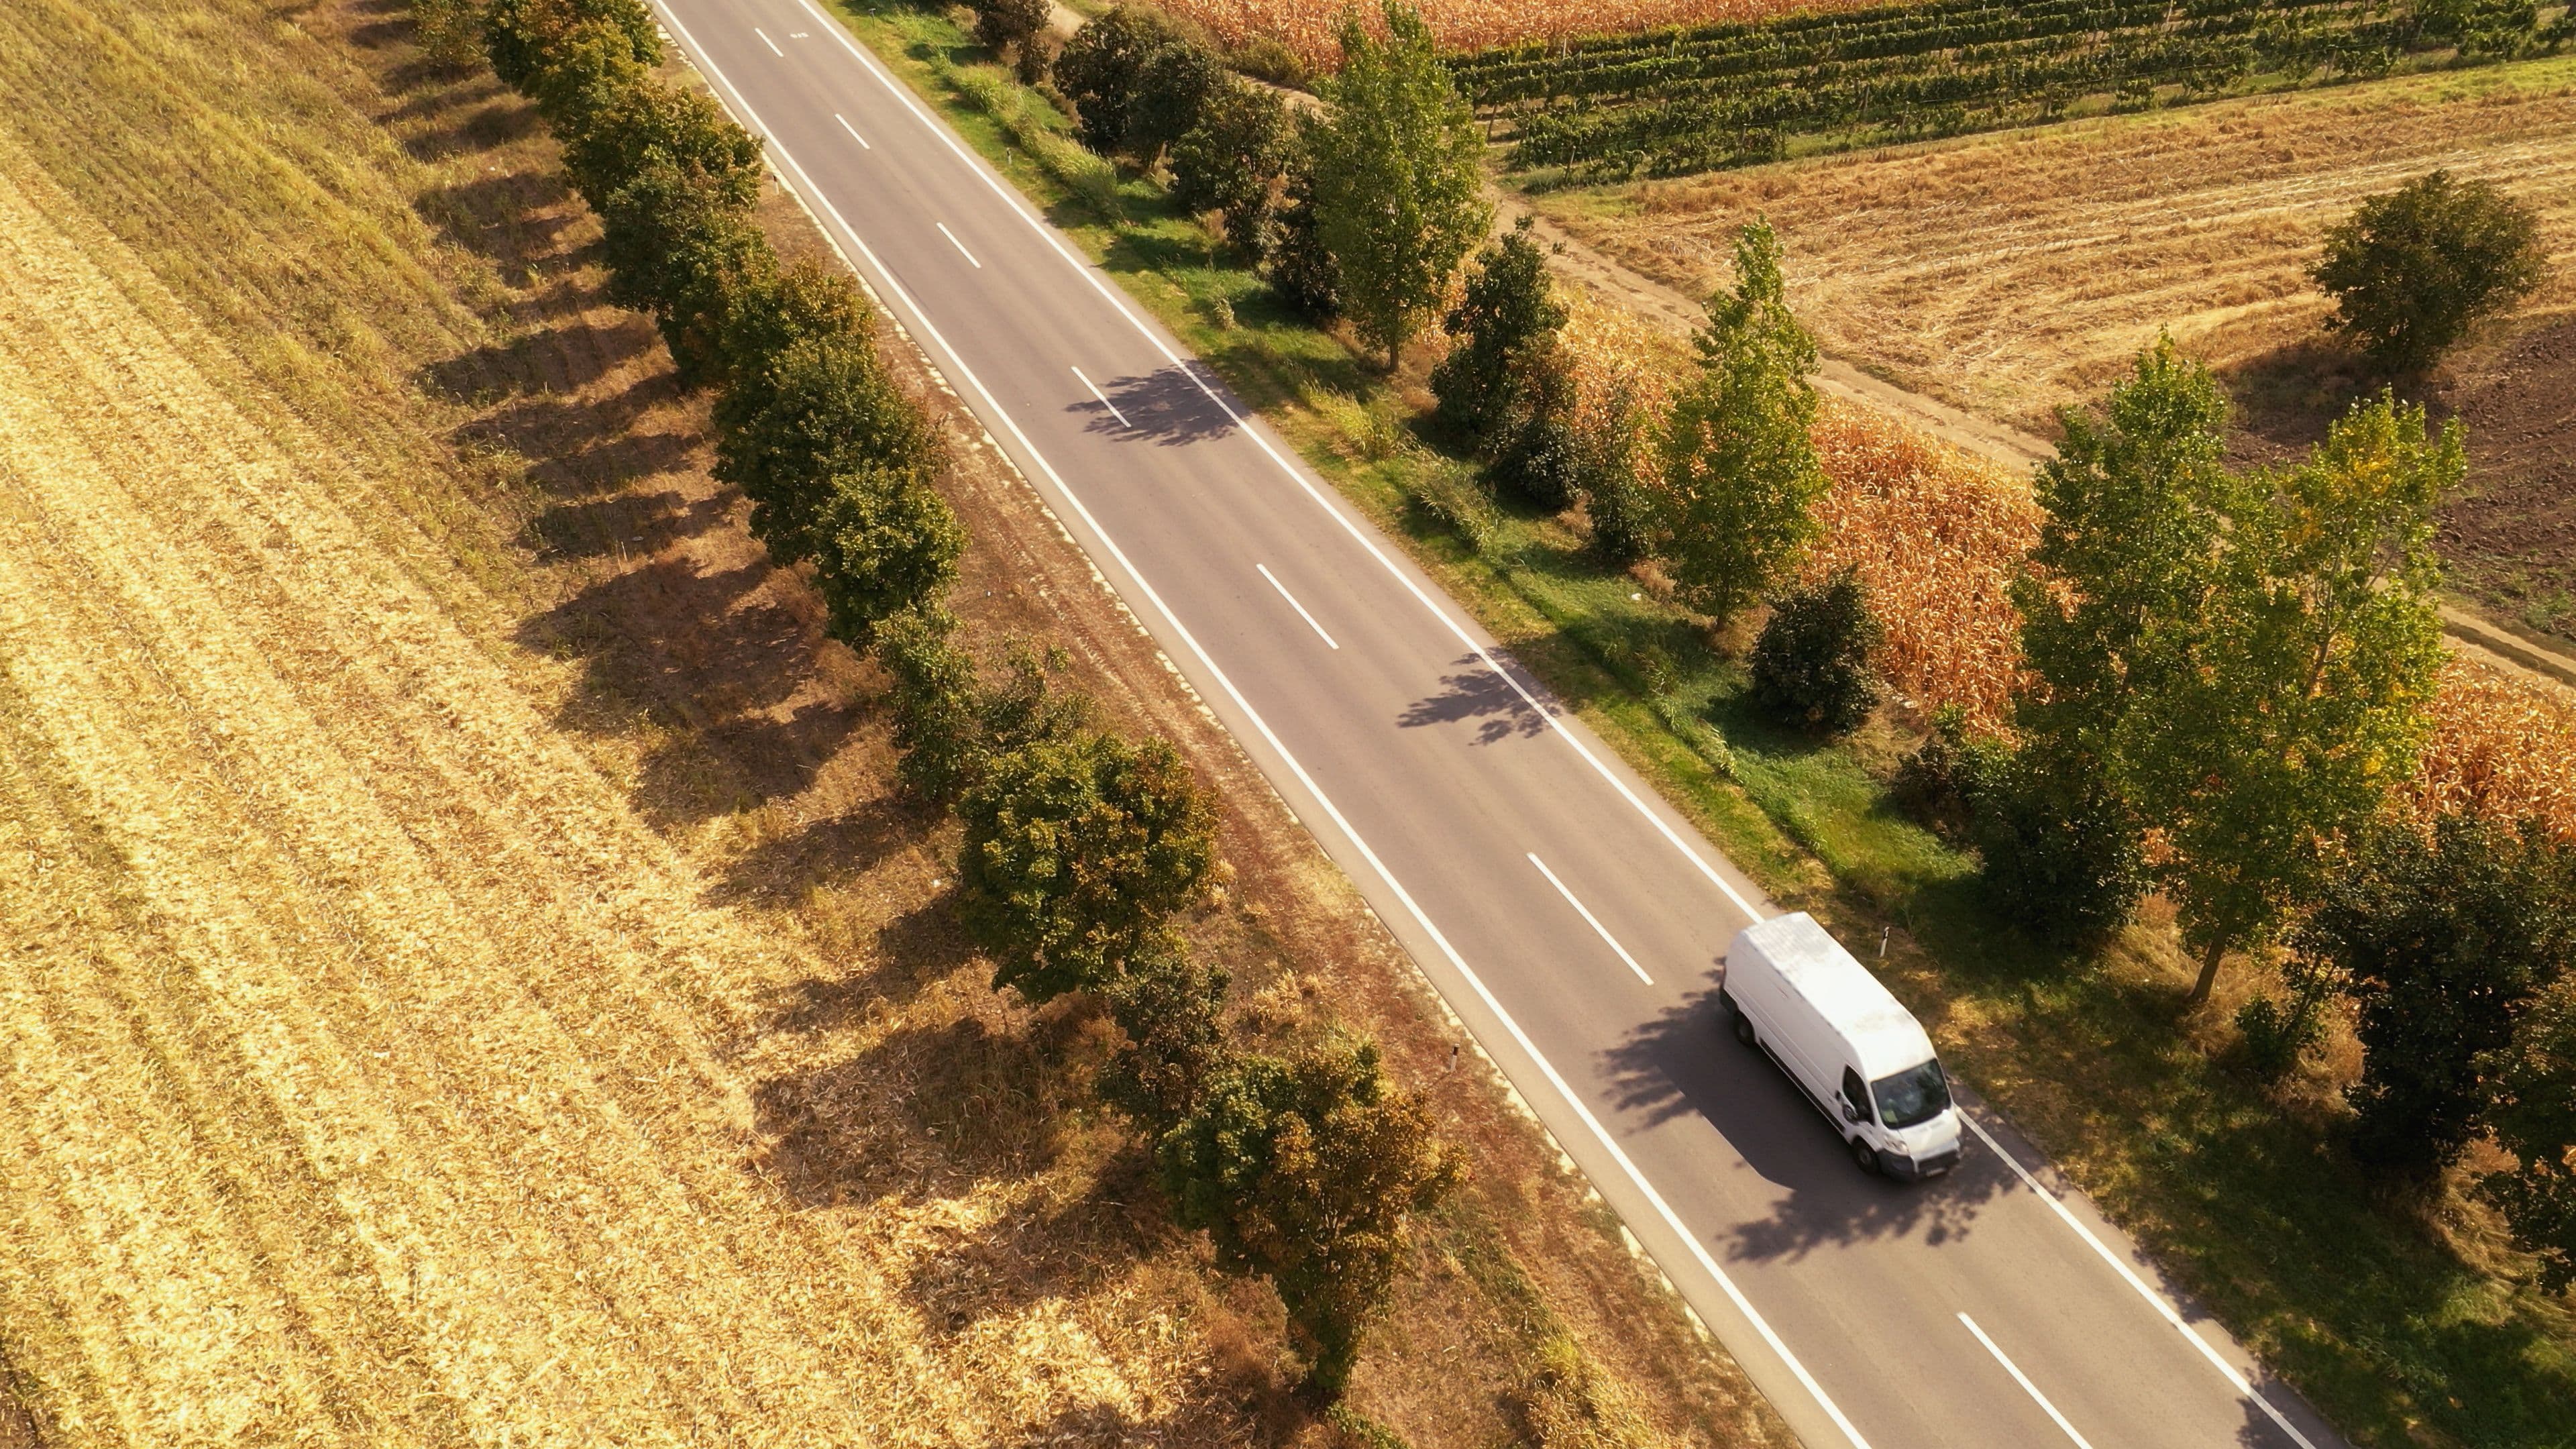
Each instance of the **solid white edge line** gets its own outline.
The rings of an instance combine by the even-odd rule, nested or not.
[[[1753,923],[1763,919],[1759,911],[1577,737],[1451,615],[1381,550],[1334,501],[1330,500],[1189,364],[1137,317],[1091,267],[1065,248],[1063,242],[1026,210],[1017,196],[953,138],[838,23],[833,23],[809,0],[798,0],[809,12],[826,21],[844,48],[956,156],[1163,356],[1182,372],[1294,482],[1478,658],[1546,722],[1554,735],[1568,745]]]
[[[1594,931],[1646,985],[1653,986],[1653,980],[1629,952],[1612,936],[1595,916],[1534,852],[1528,852],[1527,858]]]
[[[851,137],[861,145],[864,151],[873,149],[866,140],[847,119],[838,113],[834,113],[834,119],[841,124]]]
[[[1122,428],[1132,427],[1123,414],[1081,370],[1078,366],[1071,366],[1070,370],[1119,423]]]
[[[1126,306],[1091,266],[1073,254],[978,158],[964,148],[838,23],[829,24],[837,40],[892,95],[1167,359],[1177,366],[1317,503],[1549,724],[1551,728],[1752,921],[1763,919],[1750,903],[1536,699],[1478,643],[1281,454]],[[2179,1315],[2022,1170],[2018,1162],[1998,1149],[1999,1154],[2098,1252],[2170,1322],[2181,1328],[2203,1355],[2303,1449],[2317,1448],[2180,1319]],[[824,17],[811,0],[797,0],[811,13]],[[1969,1118],[1971,1127],[1992,1147],[1994,1141]]]
[[[2022,1370],[2006,1355],[1968,1314],[1963,1311],[1956,1315],[1958,1319],[2079,1449],[2093,1449],[2089,1443]]]
[[[2018,1178],[2109,1265],[2245,1397],[2261,1409],[2269,1419],[2303,1449],[2317,1447],[2183,1319],[2175,1308],[2084,1224],[1965,1109],[1958,1115],[1996,1157],[2005,1162]]]
[[[773,139],[766,152],[784,162],[804,183],[804,193],[830,217],[961,376],[982,397],[1171,628],[1365,860],[1598,1143],[1838,1429],[1854,1449],[1871,1448],[1805,1366],[1656,1189],[1382,861],[1179,619],[1004,409],[790,153]],[[667,5],[663,11],[699,66],[728,93],[740,116],[756,134],[770,134],[737,89],[705,53]]]
[[[1310,626],[1329,647],[1337,651],[1340,647],[1307,610],[1263,564],[1256,563],[1256,568],[1278,593]]]
[[[756,35],[778,56],[783,59],[783,51],[758,27],[753,27]]]
[[[935,222],[934,224],[975,269],[982,270],[982,265],[964,245],[943,223]]]

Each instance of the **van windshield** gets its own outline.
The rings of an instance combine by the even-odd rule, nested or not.
[[[1951,1105],[1945,1076],[1937,1061],[1927,1061],[1915,1067],[1878,1080],[1871,1084],[1871,1093],[1885,1126],[1892,1129],[1906,1128],[1934,1118]]]

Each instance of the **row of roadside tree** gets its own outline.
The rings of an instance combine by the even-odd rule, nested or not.
[[[834,638],[871,655],[883,669],[904,787],[960,820],[957,912],[995,967],[993,983],[1031,1004],[1104,1016],[1119,1040],[1101,1091],[1149,1143],[1171,1217],[1206,1234],[1221,1268],[1264,1277],[1278,1292],[1313,1394],[1336,1398],[1349,1380],[1368,1320],[1384,1305],[1412,1251],[1408,1223],[1458,1183],[1463,1167],[1418,1099],[1386,1080],[1374,1045],[1327,1024],[1283,1051],[1250,1051],[1228,1005],[1228,974],[1194,956],[1178,927],[1211,886],[1218,804],[1167,741],[1131,739],[1098,724],[1088,698],[1062,687],[1044,651],[1026,646],[980,658],[945,601],[968,538],[938,486],[947,461],[938,427],[886,368],[870,301],[845,274],[780,264],[754,218],[764,180],[760,145],[702,93],[664,74],[659,30],[640,0],[414,0],[425,37],[454,55],[479,50],[502,80],[528,96],[561,144],[566,177],[601,221],[611,300],[654,317],[685,386],[712,392],[718,475],[750,501],[749,528],[780,567],[809,569]],[[992,21],[997,43],[1030,42],[1025,5]]]

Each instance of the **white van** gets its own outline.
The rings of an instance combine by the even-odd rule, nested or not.
[[[1844,1134],[1854,1159],[1865,1170],[1914,1180],[1950,1170],[1960,1159],[1962,1126],[1928,1036],[1918,1022],[1869,971],[1804,912],[1766,920],[1739,933],[1729,950],[1721,996],[1740,1041],[1763,1048]]]

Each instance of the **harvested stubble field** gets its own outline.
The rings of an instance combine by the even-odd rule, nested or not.
[[[1791,11],[1819,11],[1855,8],[1872,0],[1604,0],[1574,5],[1563,0],[1415,0],[1442,49],[1459,51],[1758,19]],[[1196,23],[1230,46],[1265,40],[1284,45],[1309,66],[1323,71],[1339,67],[1340,53],[1335,36],[1343,6],[1303,0],[1153,0],[1157,7]],[[1373,4],[1359,7],[1365,16],[1374,17]]]
[[[0,19],[0,687],[0,1443],[14,1443],[13,1392],[51,1445],[1333,1443],[1283,1393],[1275,1305],[1207,1275],[1197,1249],[1153,1220],[1122,1134],[1077,1109],[1091,1045],[1069,1019],[1007,1010],[949,923],[940,880],[953,836],[888,790],[890,754],[864,669],[821,638],[819,605],[743,536],[737,500],[705,478],[704,403],[677,393],[651,328],[600,303],[591,224],[553,179],[553,149],[495,82],[422,64],[395,6],[219,0],[27,0]],[[1111,603],[1027,491],[960,430],[956,495],[978,538],[962,600],[979,633],[1046,629],[1114,720],[1174,737],[1232,801],[1221,839],[1234,887],[1190,926],[1273,1025],[1323,999],[1387,1046],[1473,1156],[1476,1185],[1442,1216],[1355,1390],[1356,1407],[1420,1445],[1490,1443],[1547,1423],[1593,1421],[1627,1444],[1786,1442],[1775,1421],[1639,1273],[1608,1224],[1480,1073],[1437,1074],[1449,1040],[1390,943]],[[772,232],[810,252],[820,243],[776,197]]]
[[[2362,382],[2337,349],[2318,345],[2328,305],[2304,277],[2326,229],[2361,199],[2436,168],[2493,180],[2539,208],[2554,278],[2509,326],[2455,358],[2436,400],[2471,426],[2472,489],[2447,510],[2445,548],[2455,581],[2505,618],[2576,632],[2576,470],[2563,443],[2576,418],[2576,60],[2563,58],[2057,126],[1881,153],[1793,163],[1680,181],[1536,195],[1531,203],[1577,235],[1640,272],[1696,295],[1724,280],[1736,227],[1756,213],[1769,216],[1788,247],[1793,301],[1828,352],[1920,393],[2049,435],[2056,407],[2095,397],[2161,329],[2228,376],[2244,405],[2249,459],[2304,445]]]

